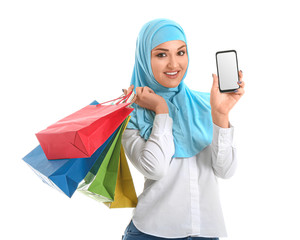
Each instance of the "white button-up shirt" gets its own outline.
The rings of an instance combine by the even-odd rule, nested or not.
[[[134,224],[140,231],[154,236],[168,238],[180,238],[190,236],[213,237],[226,237],[227,235],[220,201],[217,177],[224,178],[229,178],[234,174],[237,162],[236,155],[236,150],[233,144],[233,125],[228,128],[221,128],[214,124],[213,127],[213,138],[212,143],[196,155],[188,158],[172,158],[175,152],[175,148],[173,140],[172,129],[173,121],[168,114],[158,114],[155,117],[151,134],[147,142],[139,134],[138,130],[130,129],[126,129],[121,140],[126,153],[132,164],[145,176],[144,190],[138,197],[138,202],[137,206],[133,211],[132,220]]]

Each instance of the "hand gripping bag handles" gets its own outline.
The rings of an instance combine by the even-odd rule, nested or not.
[[[49,159],[88,158],[104,143],[121,124],[133,110],[133,108],[129,108],[130,102],[123,102],[131,98],[131,92],[127,96],[121,97],[117,104],[111,105],[100,104],[94,105],[89,105],[70,115],[51,125],[45,129],[35,134],[36,135],[45,154],[48,160]]]

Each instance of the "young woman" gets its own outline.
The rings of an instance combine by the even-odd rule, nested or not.
[[[189,61],[186,37],[183,30],[176,22],[166,19],[156,19],[145,24],[142,28],[137,39],[135,63],[130,88],[124,92],[135,90],[136,96],[130,121],[123,135],[122,142],[126,153],[131,162],[145,176],[144,191],[139,195],[137,207],[134,209],[132,218],[124,233],[123,240],[148,239],[216,239],[227,235],[220,202],[217,178],[229,178],[234,174],[237,162],[236,155],[236,150],[232,144],[234,130],[228,119],[229,112],[238,101],[244,93],[244,84],[241,70],[239,74],[239,82],[240,88],[235,93],[220,93],[218,87],[218,78],[214,73],[211,94],[190,90],[183,81],[187,73]]]

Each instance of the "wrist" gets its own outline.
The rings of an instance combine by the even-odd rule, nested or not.
[[[210,113],[212,114],[212,119],[214,124],[222,128],[229,128],[229,115],[227,114],[223,114],[214,112]]]
[[[162,114],[169,113],[169,111],[167,103],[164,101],[165,102],[160,104],[155,108],[154,112],[157,114]]]

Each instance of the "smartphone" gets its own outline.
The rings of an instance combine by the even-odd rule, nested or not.
[[[216,61],[218,78],[219,84],[219,88],[220,92],[232,92],[240,87],[237,82],[239,81],[239,72],[238,67],[237,52],[234,50],[229,50],[225,51],[222,51],[216,52]]]

